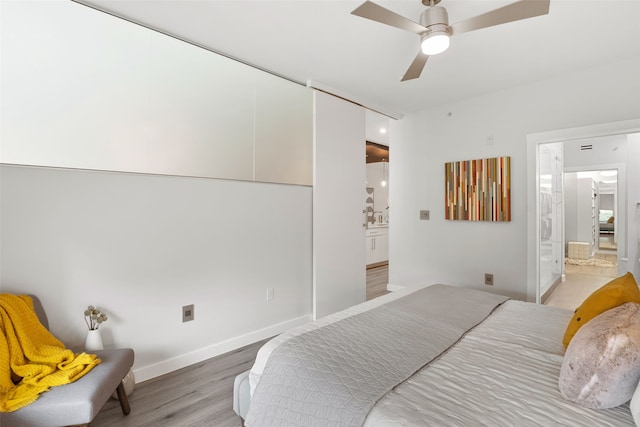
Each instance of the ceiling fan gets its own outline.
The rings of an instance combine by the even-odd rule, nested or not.
[[[449,46],[449,38],[454,35],[520,20],[548,14],[550,0],[522,0],[471,18],[449,25],[447,12],[445,8],[437,5],[442,0],[422,0],[423,4],[429,7],[421,13],[419,24],[368,0],[351,12],[354,15],[418,34],[421,40],[421,49],[404,75],[402,81],[414,79],[419,77],[430,55],[435,55],[445,51]]]

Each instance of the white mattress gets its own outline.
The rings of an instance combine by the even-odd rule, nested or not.
[[[469,426],[474,425],[511,426],[634,426],[628,405],[608,410],[593,410],[582,408],[564,399],[558,389],[558,379],[564,351],[561,339],[573,312],[567,310],[515,301],[507,301],[484,322],[473,330],[440,359],[389,393],[370,411],[365,427],[410,426]]]
[[[593,410],[582,408],[567,401],[559,394],[558,378],[564,352],[562,336],[572,314],[567,310],[516,301],[507,301],[484,322],[469,333],[443,356],[394,389],[379,401],[369,414],[365,423],[365,427],[416,426],[580,426],[634,426],[628,405],[608,410]],[[273,339],[260,350],[250,375],[252,393],[272,349],[288,338],[367,310],[412,292],[408,290],[386,295],[292,330]]]

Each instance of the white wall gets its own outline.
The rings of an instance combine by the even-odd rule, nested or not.
[[[392,123],[390,144],[394,150],[393,163],[402,167],[392,167],[390,181],[394,184],[390,202],[394,210],[393,226],[390,230],[390,283],[409,286],[415,283],[445,283],[487,289],[523,299],[536,300],[527,283],[535,280],[527,269],[527,215],[535,215],[535,205],[527,207],[527,134],[599,123],[611,122],[640,117],[640,80],[636,77],[640,72],[640,58],[564,75],[528,85],[505,90],[407,115],[402,121]],[[444,220],[443,194],[444,188],[444,162],[511,155],[512,165],[512,221],[507,223],[483,223]],[[495,274],[493,289],[482,285],[484,272]],[[419,209],[431,209],[431,221],[419,221]]]
[[[1,234],[0,283],[2,292],[37,294],[47,310],[53,333],[68,345],[77,348],[82,344],[86,330],[82,314],[88,304],[98,305],[109,315],[109,321],[101,328],[106,346],[133,347],[136,353],[134,369],[138,381],[150,378],[276,334],[311,318],[311,230],[312,191],[311,187],[149,175],[39,168],[1,165]],[[181,306],[195,303],[195,321],[182,323]],[[266,302],[266,296],[269,287],[274,288],[274,301]]]
[[[627,271],[632,272],[637,280],[640,280],[640,133],[636,133],[628,136],[628,145],[627,147],[629,159],[634,159],[635,163],[634,167],[628,167],[627,172],[627,205],[628,209],[627,222],[627,227],[629,239],[627,255],[628,259],[627,264]]]
[[[615,207],[614,200],[614,194],[603,194],[602,191],[599,195],[600,199],[600,203],[599,205],[600,209],[605,210],[609,210],[614,211]]]
[[[627,144],[626,135],[610,135],[612,136],[582,139],[563,142],[564,156],[564,164],[565,170],[601,170],[603,166],[625,163],[628,157],[627,152]],[[582,145],[592,145],[592,150],[581,150]]]
[[[578,231],[576,218],[578,214],[577,183],[577,173],[573,172],[564,174],[564,179],[565,223],[564,225],[565,229],[564,240],[565,238],[565,243],[571,241],[573,242],[578,241]]]

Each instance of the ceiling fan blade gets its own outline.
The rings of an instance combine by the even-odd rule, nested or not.
[[[402,78],[401,81],[411,80],[420,77],[422,71],[428,59],[428,55],[426,55],[420,50],[410,66]]]
[[[351,14],[375,21],[384,24],[392,26],[404,30],[420,34],[421,33],[427,31],[427,29],[413,21],[389,10],[370,1],[365,1],[364,3],[352,11]]]
[[[450,26],[451,31],[453,36],[454,35],[502,24],[548,14],[550,0],[522,0],[503,7],[456,23]]]

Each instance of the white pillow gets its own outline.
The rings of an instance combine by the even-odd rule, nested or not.
[[[633,416],[636,426],[640,427],[640,383],[639,383],[631,400],[630,405],[631,412]]]
[[[584,407],[596,409],[612,408],[628,402],[632,397],[640,379],[640,303],[627,303],[609,310],[592,319],[579,329],[567,348],[561,369],[559,380],[559,388],[564,397]]]

